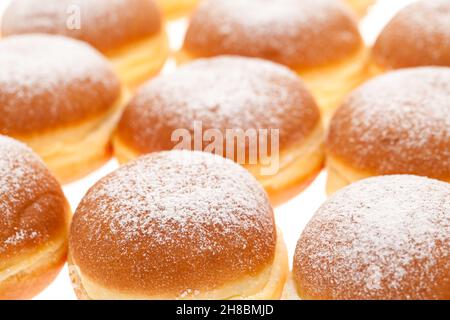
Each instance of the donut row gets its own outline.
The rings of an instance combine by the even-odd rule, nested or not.
[[[60,181],[67,182],[82,176],[102,165],[112,155],[111,138],[115,155],[123,164],[143,154],[180,148],[191,150],[208,151],[228,157],[245,166],[262,183],[275,206],[286,201],[310,184],[322,169],[325,157],[329,175],[328,192],[332,193],[347,184],[369,176],[389,174],[415,174],[450,182],[450,115],[448,102],[450,98],[450,69],[446,67],[429,67],[405,69],[377,77],[353,91],[336,111],[325,134],[318,106],[302,80],[287,68],[260,59],[226,56],[198,60],[182,67],[172,74],[157,77],[141,87],[127,104],[122,103],[126,96],[112,71],[96,52],[75,42],[53,36],[32,35],[9,38],[0,42],[0,65],[4,66],[0,80],[0,132],[25,142],[41,156]],[[53,63],[55,57],[69,52],[86,66],[75,70],[60,59]],[[273,148],[262,154],[262,138],[275,139],[267,142]],[[173,136],[180,130],[187,132],[189,138]],[[235,143],[235,134],[240,130],[244,138]],[[208,136],[210,131],[219,133],[222,140],[214,142],[218,135]],[[246,140],[254,132],[256,145]],[[252,153],[257,157],[253,163],[247,160]],[[267,135],[257,138],[257,134],[265,131]],[[10,63],[19,58],[20,64]],[[264,173],[271,165],[274,170]]]
[[[381,33],[371,55],[365,45],[358,29],[357,20],[348,3],[362,13],[374,0],[348,0],[347,4],[341,0],[279,0],[275,1],[257,0],[206,0],[200,2],[192,15],[182,49],[175,54],[180,63],[197,58],[221,55],[237,55],[263,58],[286,65],[303,77],[316,97],[323,112],[329,114],[348,92],[372,75],[395,68],[425,65],[449,65],[448,50],[448,0],[420,1],[401,11]],[[170,53],[162,15],[153,0],[90,1],[84,0],[47,0],[43,1],[27,0],[13,0],[3,16],[1,34],[7,36],[29,33],[45,33],[63,35],[85,41],[107,56],[124,83],[134,88],[159,71]],[[172,14],[197,5],[198,0],[158,0],[160,5]]]
[[[68,257],[70,277],[78,299],[280,299],[449,299],[450,245],[450,183],[412,175],[394,175],[369,178],[353,184],[336,193],[318,210],[301,235],[295,252],[292,275],[289,276],[287,252],[280,230],[276,226],[272,208],[264,190],[251,174],[233,161],[209,153],[182,151],[159,152],[138,158],[103,178],[89,190],[76,210],[69,230],[70,209],[60,187],[43,163],[28,147],[10,138],[0,136],[0,299],[31,298],[51,282]]]

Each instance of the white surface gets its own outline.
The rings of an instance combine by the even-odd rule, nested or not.
[[[291,261],[295,249],[296,243],[303,229],[316,210],[326,199],[325,189],[326,173],[322,172],[321,174],[311,186],[301,194],[289,202],[275,210],[277,223],[283,232],[283,235],[287,244]],[[407,4],[413,2],[412,0],[380,0],[371,9],[366,18],[361,21],[361,30],[368,44],[372,43],[381,29],[390,18],[401,8]],[[98,180],[102,177],[118,167],[117,161],[111,160],[106,166],[84,179],[64,187],[64,191],[71,204],[73,211],[75,211],[76,207],[88,189]],[[56,280],[44,291],[35,299],[75,299],[66,266],[61,272]],[[171,38],[171,44],[174,51],[181,45],[186,24],[186,21],[180,21],[169,24],[169,34]],[[175,67],[174,61],[169,61],[165,67],[164,72],[171,72]],[[10,0],[0,0],[0,13]]]

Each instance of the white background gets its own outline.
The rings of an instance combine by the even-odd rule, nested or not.
[[[326,199],[325,189],[326,177],[326,173],[324,171],[308,189],[298,196],[289,202],[275,210],[277,222],[282,231],[289,250],[290,262],[294,252],[296,243],[302,231],[306,224],[318,208]],[[370,10],[368,15],[361,22],[361,30],[368,45],[372,44],[379,32],[383,27],[399,9],[412,2],[412,0],[379,0]],[[112,160],[103,168],[84,179],[64,187],[64,191],[71,204],[73,211],[75,211],[77,205],[89,187],[102,177],[118,167],[117,161]],[[61,272],[58,277],[49,287],[36,297],[36,299],[74,299],[76,298],[71,287],[70,280],[68,276],[67,266]],[[181,46],[187,21],[181,20],[175,22],[169,23],[168,27],[171,40],[171,46],[174,51]],[[169,60],[163,72],[172,72],[175,67],[174,61]],[[7,5],[10,0],[0,0],[0,14]]]

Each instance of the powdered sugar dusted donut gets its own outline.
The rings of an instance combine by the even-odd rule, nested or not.
[[[285,199],[310,183],[317,173],[321,170],[323,161],[322,142],[322,128],[320,114],[314,99],[296,74],[283,66],[259,59],[230,56],[223,56],[209,59],[201,59],[180,68],[173,74],[158,77],[150,81],[142,87],[128,105],[119,124],[117,134],[114,140],[115,152],[121,162],[125,162],[142,154],[173,149],[180,144],[179,138],[174,139],[172,135],[181,129],[188,131],[192,137],[199,139],[201,150],[206,150],[212,139],[207,138],[206,134],[212,130],[220,132],[224,141],[218,141],[223,149],[221,154],[217,149],[212,151],[228,157],[251,169],[266,188],[272,199]],[[258,162],[252,163],[246,160],[252,153],[263,150],[262,139],[256,145],[251,142],[237,143],[234,138],[226,135],[232,130],[251,131],[258,137],[265,129],[268,133],[264,136],[270,144],[276,129],[280,141],[276,141],[278,150],[273,143],[270,156],[273,166],[277,160],[279,168],[267,175],[261,174],[261,167],[264,167],[264,155],[257,154]],[[227,150],[233,144],[237,151],[228,155]],[[202,127],[199,137],[196,131],[195,123]],[[195,148],[195,141],[188,141],[188,148]],[[243,155],[243,162],[238,161],[238,155]]]
[[[450,182],[450,68],[438,67],[407,69],[386,74],[374,79],[353,92],[336,112],[331,121],[326,144],[329,157],[328,166],[330,170],[329,181],[329,191],[332,192],[349,183],[367,176],[389,174],[416,174]]]
[[[366,79],[369,56],[359,31],[356,17],[350,8],[341,0],[226,0],[207,0],[201,2],[192,17],[185,38],[183,47],[177,56],[180,63],[203,57],[209,57],[221,55],[236,55],[266,59],[288,66],[302,77],[312,92],[325,116],[335,109],[347,93]]]
[[[59,36],[41,35],[25,35],[6,38],[0,41],[0,133],[11,136],[26,142],[41,156],[58,178],[64,181],[73,179],[92,169],[92,165],[97,166],[110,156],[108,148],[109,136],[116,122],[122,96],[120,84],[114,72],[106,60],[95,50],[82,42]]]
[[[74,216],[70,237],[71,271],[77,293],[81,298],[102,299],[189,299],[268,298],[279,298],[285,280],[287,259],[281,236],[277,233],[272,210],[265,193],[251,175],[232,161],[206,153],[179,151],[170,151],[143,157],[119,169],[96,184],[83,199]]]
[[[14,140],[0,135],[0,299],[22,299],[31,298],[45,288],[56,276],[65,262],[67,249],[67,238],[70,209],[59,185],[46,168],[43,163],[29,148]]]
[[[6,10],[2,22],[2,35],[7,36],[31,33],[43,33],[63,35],[85,41],[102,52],[108,53],[131,43],[159,32],[161,25],[161,17],[153,0],[46,0],[42,1],[30,0],[13,0]]]
[[[371,178],[356,183],[338,192],[327,201],[318,211],[307,226],[298,242],[294,259],[294,278],[299,296],[305,299],[450,299],[450,183],[414,176],[402,175]]]
[[[263,58],[295,68],[301,68],[314,67],[334,62],[347,57],[360,49],[362,42],[356,23],[350,11],[342,2],[331,0],[281,0],[277,1],[257,0],[230,0],[226,1],[218,0],[208,0],[201,3],[192,18],[185,39],[184,48],[196,56],[213,56],[223,54],[231,54]]]
[[[373,50],[373,56],[377,66],[383,70],[409,67],[433,65],[450,66],[450,0],[422,0],[412,4],[400,11],[389,23],[381,33],[377,40]]]
[[[168,46],[162,20],[161,14],[154,0],[40,0],[13,0],[3,13],[1,34],[5,37],[14,35],[36,33],[41,33],[61,35],[77,39],[88,43],[108,57],[112,62],[121,79],[128,85],[136,85],[158,71],[164,63],[168,54]]]

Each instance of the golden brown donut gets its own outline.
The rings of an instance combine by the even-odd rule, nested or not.
[[[166,18],[172,19],[181,17],[193,11],[198,4],[200,0],[156,0],[157,3],[161,8]]]
[[[299,74],[311,89],[326,117],[333,110],[344,95],[365,79],[368,55],[359,32],[355,15],[342,0],[281,0],[277,1],[255,0],[242,1],[238,0],[206,0],[201,3],[191,19],[182,50],[178,55],[179,62],[189,61],[195,58],[228,54],[262,58],[286,65]]]
[[[87,42],[107,56],[111,61],[121,80],[129,86],[134,87],[158,72],[162,67],[168,55],[168,43],[159,9],[153,0],[29,0],[13,0],[4,13],[1,34],[7,36],[28,33],[45,33],[62,35],[78,39]]]
[[[450,300],[450,183],[416,176],[400,175],[370,178],[356,183],[343,189],[331,197],[318,211],[306,227],[298,242],[294,258],[293,276],[297,295],[303,299],[353,299],[361,300],[372,299],[394,300],[439,299]]]
[[[42,161],[26,146],[10,138],[0,136],[0,299],[27,299],[33,297],[51,283],[65,263],[67,251],[67,243],[70,208],[58,183],[46,168]]]
[[[425,1],[418,1],[408,6],[399,12],[389,23],[380,34],[373,49],[373,56],[375,72],[381,73],[388,70],[411,67],[424,66],[450,66],[450,0],[427,0]]]
[[[402,70],[388,73],[372,80],[353,92],[336,112],[332,119],[326,141],[328,175],[328,192],[332,193],[345,185],[368,176],[392,174],[415,174],[450,182],[450,68],[442,67],[422,67]]]
[[[142,157],[126,165],[99,181],[84,197],[74,216],[69,239],[70,269],[76,293],[80,299],[279,299],[288,271],[286,248],[275,224],[272,208],[264,191],[253,177],[243,168],[227,159],[207,153],[183,151],[169,151]]]
[[[122,164],[142,154],[178,148],[180,140],[172,135],[180,129],[187,130],[192,139],[184,149],[208,151],[230,158],[245,166],[254,174],[267,190],[273,203],[278,204],[290,198],[308,185],[323,168],[323,132],[319,111],[313,98],[297,75],[283,66],[259,59],[228,56],[206,59],[202,59],[182,67],[172,75],[161,76],[150,81],[141,88],[125,109],[113,142],[116,156]],[[262,140],[256,145],[242,139],[242,143],[236,142],[234,136],[226,135],[231,130],[252,131],[256,134],[262,134],[274,148],[270,148],[266,158],[261,151],[263,144]],[[223,150],[208,149],[212,139],[206,136],[211,130],[218,131],[223,138]],[[279,130],[279,141],[277,146],[271,142],[275,135],[275,130]],[[258,161],[251,162],[249,156],[256,153]],[[192,140],[201,138],[197,147]],[[227,148],[232,148],[233,154],[227,153]],[[246,156],[239,159],[239,155]]]
[[[6,38],[0,41],[0,134],[11,136],[27,143],[41,156],[58,179],[65,182],[75,179],[91,171],[102,164],[111,156],[110,143],[110,136],[118,120],[123,103],[121,86],[112,68],[104,57],[85,43],[65,37],[46,35],[25,35]]]

